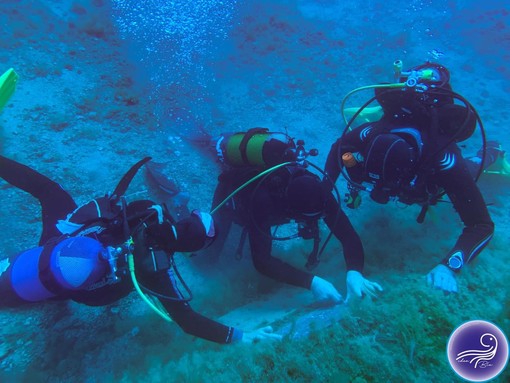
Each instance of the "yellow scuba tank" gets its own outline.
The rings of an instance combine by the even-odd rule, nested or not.
[[[271,132],[266,128],[252,128],[245,132],[240,132],[229,134],[223,134],[218,140],[216,144],[216,151],[221,163],[234,167],[252,166],[255,167],[267,168],[290,160],[294,160],[296,150],[296,146],[291,137],[284,133]]]

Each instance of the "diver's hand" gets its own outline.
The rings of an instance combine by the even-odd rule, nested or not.
[[[267,326],[250,332],[244,332],[241,341],[244,343],[251,343],[264,340],[272,340],[272,341],[276,340],[281,341],[283,336],[278,334],[273,333],[273,329],[271,326]]]
[[[311,288],[313,294],[317,301],[321,302],[332,303],[336,304],[342,302],[342,296],[331,283],[319,277],[315,276],[312,281]]]
[[[378,283],[370,281],[364,278],[360,272],[353,270],[347,272],[346,282],[347,286],[347,296],[345,302],[348,302],[350,298],[353,294],[359,297],[361,297],[365,295],[373,297],[377,297],[376,291],[383,291],[383,289]]]
[[[442,264],[439,264],[427,274],[427,283],[435,288],[440,289],[446,292],[451,293],[458,293],[458,288],[457,281],[455,275],[455,273],[446,266]]]

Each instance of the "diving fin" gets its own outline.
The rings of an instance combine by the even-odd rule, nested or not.
[[[383,115],[383,110],[381,106],[375,106],[373,107],[365,107],[356,118],[362,121],[362,123],[378,121]],[[359,107],[352,107],[344,109],[344,118],[349,122],[354,115],[359,109]]]
[[[507,161],[505,156],[500,156],[494,163],[484,170],[484,173],[489,174],[497,174],[505,176],[510,176],[510,163]]]
[[[8,101],[13,93],[15,89],[18,78],[17,74],[13,68],[9,68],[0,78],[0,112]]]
[[[116,203],[123,197],[130,183],[140,168],[147,162],[151,160],[151,157],[145,157],[132,166],[119,182],[116,187],[112,194],[112,202]]]

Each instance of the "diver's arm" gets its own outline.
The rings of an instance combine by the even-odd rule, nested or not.
[[[231,185],[224,181],[222,181],[223,172],[219,179],[220,181],[215,190],[212,204],[211,211],[215,211],[214,216],[214,221],[216,232],[216,236],[213,243],[203,252],[208,256],[213,256],[217,257],[221,253],[223,249],[232,225],[234,212],[233,207],[233,199],[227,202],[218,209],[216,208],[224,202],[225,198],[233,191]]]
[[[310,290],[313,275],[298,269],[291,265],[279,259],[272,256],[272,243],[271,226],[277,222],[285,222],[285,201],[274,196],[269,190],[262,186],[257,191],[256,196],[247,196],[244,203],[251,207],[250,212],[250,220],[247,227],[252,259],[254,266],[258,272],[278,281],[305,288]]]
[[[231,343],[241,339],[243,335],[242,331],[233,327],[223,325],[196,312],[192,308],[187,302],[164,299],[160,298],[159,300],[171,317],[179,326],[182,330],[188,334],[221,344]],[[172,271],[164,272],[154,273],[150,279],[146,277],[145,285],[152,290],[176,298],[183,296],[178,289]]]
[[[364,261],[364,251],[361,239],[345,213],[340,207],[338,203],[331,193],[329,195],[326,206],[326,214],[324,221],[342,245],[347,271],[354,270],[361,273],[363,271]]]
[[[270,226],[261,224],[257,227],[251,225],[249,229],[249,238],[253,264],[258,272],[278,281],[305,288],[310,289],[312,280],[314,275],[298,269],[291,265],[271,255],[272,243]]]
[[[325,181],[330,190],[332,189],[338,178],[340,174],[341,170],[339,158],[339,153],[340,139],[339,139],[333,143],[329,152],[328,155],[325,166],[325,172],[330,180]]]
[[[368,123],[360,126],[340,138],[332,145],[327,158],[325,168],[325,172],[331,181],[326,181],[330,191],[336,182],[339,176],[343,166],[342,159],[342,155],[347,152],[351,152],[355,153],[361,151],[364,145],[364,141],[368,140],[380,129],[379,124],[374,125]],[[355,171],[350,173],[350,177],[356,182],[362,182],[362,175]]]
[[[478,187],[474,181],[461,155],[459,150],[456,146],[452,146],[448,151],[441,156],[443,163],[438,166],[437,179],[440,186],[444,188],[465,226],[455,245],[450,251],[442,262],[453,270],[458,271],[466,264],[474,259],[483,249],[489,242],[492,237],[494,230],[494,224],[491,219],[484,200]]]

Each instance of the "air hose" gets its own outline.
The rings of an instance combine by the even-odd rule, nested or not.
[[[153,303],[141,289],[136,278],[134,263],[134,258],[133,254],[130,250],[127,255],[128,268],[130,273],[131,279],[136,291],[148,306],[153,310],[161,317],[168,322],[172,322],[172,320],[167,313]]]
[[[348,129],[350,130],[350,127],[355,118],[348,122],[345,116],[344,109],[345,111],[345,104],[348,98],[357,92],[369,89],[384,88],[402,88],[406,86],[406,83],[394,83],[390,84],[379,84],[364,86],[355,89],[351,91],[343,98],[340,109],[341,113],[344,123],[348,125]],[[359,112],[366,108],[367,106],[360,108]],[[359,113],[355,116],[359,115]]]
[[[294,162],[285,162],[280,164],[279,164],[272,167],[258,174],[250,179],[236,189],[230,194],[220,203],[213,209],[211,210],[210,214],[212,215],[226,203],[235,195],[250,184],[260,178],[282,167],[292,164]]]

